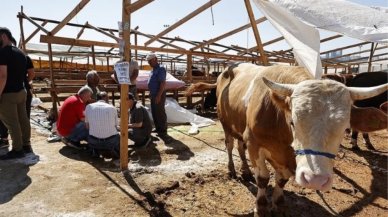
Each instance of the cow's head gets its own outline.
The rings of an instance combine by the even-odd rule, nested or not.
[[[350,126],[353,112],[352,105],[354,101],[369,98],[377,95],[388,89],[388,85],[384,85],[368,88],[350,88],[338,82],[330,80],[308,80],[295,84],[282,84],[273,82],[263,78],[264,83],[271,89],[273,99],[285,113],[293,133],[293,141],[292,146],[295,150],[297,167],[296,172],[296,182],[302,186],[324,191],[330,189],[332,184],[333,162],[344,134],[345,129]],[[357,118],[363,117],[362,110],[357,110]],[[368,117],[383,117],[381,116],[374,116],[369,114]]]

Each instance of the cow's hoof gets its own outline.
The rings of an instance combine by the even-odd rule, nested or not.
[[[376,150],[372,144],[370,143],[366,143],[366,145],[367,149],[375,151]]]
[[[350,148],[354,151],[360,151],[360,148],[358,146],[354,146],[354,145]]]
[[[233,172],[234,171],[229,171],[228,174],[229,177],[233,179],[237,179],[237,176],[235,171]]]

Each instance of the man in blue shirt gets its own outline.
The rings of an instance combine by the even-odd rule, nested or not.
[[[166,69],[158,64],[158,61],[155,53],[149,53],[146,58],[149,64],[153,69],[150,74],[148,82],[148,88],[150,92],[151,106],[152,115],[155,127],[159,137],[163,139],[168,138],[167,131],[167,118],[165,110],[165,106],[166,94],[165,90],[166,82]]]

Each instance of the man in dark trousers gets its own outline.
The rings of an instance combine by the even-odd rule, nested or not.
[[[10,133],[12,140],[12,150],[6,154],[0,157],[0,160],[5,160],[10,159],[21,158],[25,156],[25,153],[31,153],[32,151],[30,142],[31,132],[31,128],[29,118],[27,117],[26,104],[25,106],[27,94],[24,85],[24,81],[27,69],[26,58],[22,51],[12,45],[12,41],[14,39],[9,29],[4,27],[0,27],[0,105],[0,118]]]
[[[163,140],[168,143],[171,139],[167,134],[167,118],[165,110],[165,106],[166,94],[165,90],[166,82],[166,69],[159,65],[157,58],[155,53],[149,53],[146,58],[149,64],[153,69],[150,74],[148,82],[148,88],[150,92],[151,106],[152,117],[153,119],[157,134]]]
[[[26,55],[27,67],[26,76],[24,80],[24,85],[27,92],[26,109],[28,118],[30,118],[31,108],[32,94],[31,90],[32,88],[30,84],[35,75],[34,68],[32,61],[30,57]],[[9,144],[8,137],[8,130],[5,126],[1,120],[0,122],[0,148],[8,148]],[[16,41],[13,40],[15,39],[11,39],[12,44],[16,46]]]

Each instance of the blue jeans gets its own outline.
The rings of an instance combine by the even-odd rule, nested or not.
[[[76,125],[73,129],[70,135],[66,137],[64,137],[72,142],[79,142],[83,140],[85,140],[86,141],[89,135],[89,132],[86,126],[85,122],[82,121],[77,124]]]
[[[120,154],[120,135],[118,134],[105,138],[97,138],[93,136],[89,135],[87,141],[88,141],[88,145],[92,150],[103,151],[111,151],[115,158],[119,158]]]

